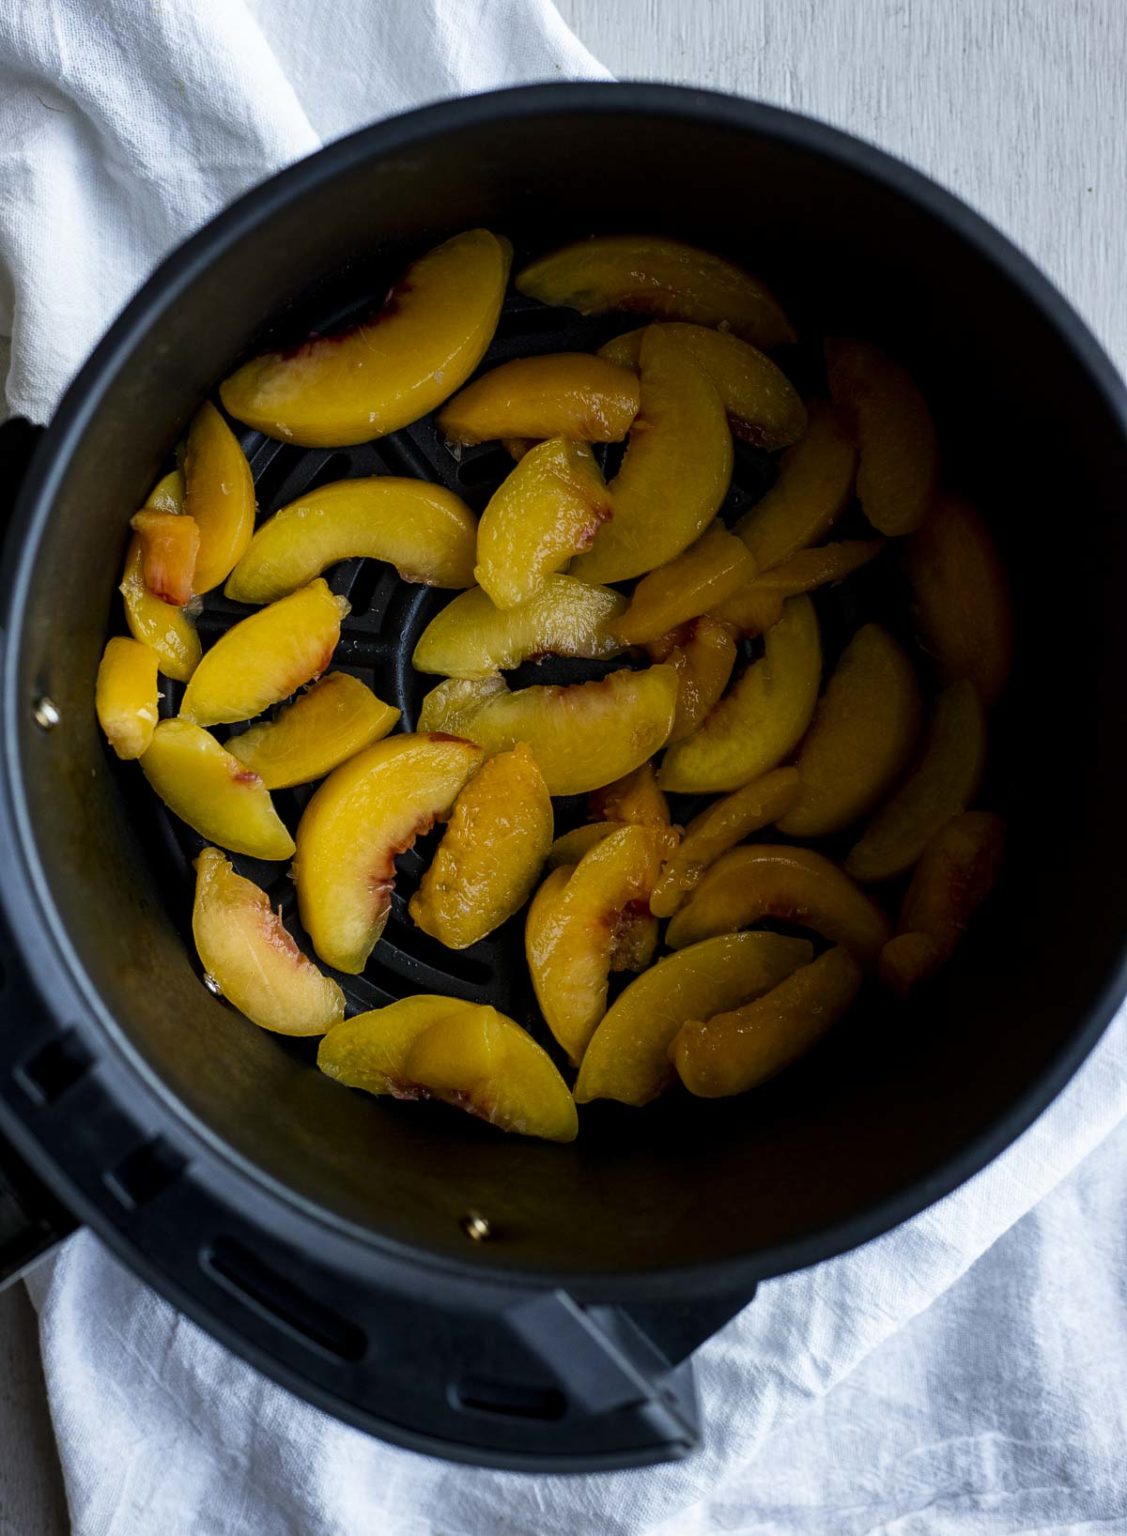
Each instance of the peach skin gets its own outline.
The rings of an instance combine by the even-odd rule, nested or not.
[[[756,567],[744,544],[716,521],[692,545],[668,563],[650,572],[637,583],[625,612],[614,621],[613,630],[618,639],[629,646],[647,644],[716,607],[756,577]]]
[[[95,693],[95,706],[99,723],[116,755],[123,760],[137,759],[150,745],[158,717],[158,656],[152,648],[132,638],[114,637],[107,642],[98,669]]]
[[[131,521],[131,527],[140,539],[143,581],[148,591],[165,602],[181,607],[187,604],[193,596],[193,581],[200,541],[199,529],[194,519],[183,514],[146,508],[137,513]]]
[[[645,647],[652,660],[673,666],[678,678],[677,705],[669,742],[681,741],[696,729],[719,701],[729,683],[737,655],[737,647],[731,626],[703,615]]]
[[[160,673],[174,680],[186,682],[200,659],[201,646],[191,613],[170,605],[147,588],[144,578],[144,552],[140,536],[135,534],[129,544],[120,590],[123,598],[127,624],[133,637],[156,651]],[[183,510],[184,486],[181,472],[173,471],[158,482],[149,496],[146,508],[175,515]]]
[[[199,540],[192,580],[193,592],[203,595],[222,583],[246,550],[253,534],[256,504],[253,477],[241,446],[215,406],[205,401],[190,425],[184,457],[184,510],[197,525]]]
[[[321,778],[366,747],[390,733],[400,718],[399,710],[383,702],[356,677],[336,671],[321,678],[270,721],[252,727],[227,741],[227,751],[261,777],[268,790],[284,788]]]
[[[601,357],[583,353],[559,353],[512,359],[481,376],[448,402],[435,423],[447,439],[460,444],[475,444],[494,439],[547,439],[560,437],[581,442],[615,442],[624,438],[639,408],[639,389],[633,372]]]
[[[800,550],[823,539],[852,498],[858,456],[842,419],[826,401],[808,401],[808,426],[804,435],[782,456],[776,482],[737,524],[735,531],[745,543],[761,574],[788,559]]]
[[[357,1014],[334,1025],[319,1043],[316,1065],[327,1076],[346,1085],[375,1095],[410,1100],[429,1098],[429,1090],[407,1075],[406,1062],[410,1046],[433,1024],[450,1017],[472,1012],[476,1005],[450,997],[431,994],[414,994],[385,1006]]]

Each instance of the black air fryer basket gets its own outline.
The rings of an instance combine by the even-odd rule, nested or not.
[[[1093,1045],[1124,992],[1123,600],[1127,409],[1123,387],[1079,319],[1026,261],[963,205],[879,152],[796,116],[699,91],[620,85],[535,87],[436,106],[352,136],[266,183],[184,245],[140,292],[85,366],[27,465],[36,432],[17,422],[0,432],[4,492],[13,500],[3,581],[0,945],[0,1272],[13,1272],[76,1221],[88,1223],[143,1277],[261,1370],[342,1418],[407,1447],[505,1468],[597,1470],[685,1454],[700,1438],[688,1355],[772,1276],[839,1253],[905,1219],[985,1165],[1051,1100]],[[1016,676],[992,726],[993,795],[1012,827],[1005,879],[949,971],[905,1013],[872,995],[805,1062],[744,1100],[700,1103],[678,1094],[641,1112],[603,1103],[584,1107],[579,1141],[565,1148],[503,1136],[453,1111],[373,1102],[317,1074],[308,1045],[259,1032],[203,989],[188,929],[196,837],[162,812],[135,769],[108,754],[93,718],[93,679],[114,608],[127,526],[199,402],[250,348],[346,323],[377,303],[406,260],[452,233],[480,224],[511,237],[519,259],[590,231],[665,232],[725,252],[775,286],[805,336],[836,330],[874,336],[914,369],[936,409],[950,478],[982,503],[1003,546],[1014,586],[1019,642]],[[364,976],[343,979],[353,1010],[424,990],[488,1002],[536,1026],[517,921],[463,954],[445,950],[405,920],[405,906],[430,852],[427,843],[401,858],[392,921]],[[328,479],[389,472],[440,480],[479,510],[509,464],[496,445],[452,455],[428,420],[370,445],[310,451],[243,433],[264,514]],[[352,605],[336,660],[399,706],[410,729],[427,685],[409,666],[417,636],[449,595],[406,585],[374,562],[348,562],[331,575]],[[589,320],[512,298],[487,359],[595,346],[625,324],[621,316]],[[728,514],[740,513],[770,481],[768,458],[740,446]],[[818,599],[830,656],[856,618],[845,597]],[[246,611],[213,593],[199,621],[205,646]],[[279,867],[238,861],[297,921]],[[592,676],[591,663],[522,668],[516,683]],[[786,362],[804,388],[818,386],[817,356],[798,351]],[[276,803],[292,826],[305,791],[288,791]]]

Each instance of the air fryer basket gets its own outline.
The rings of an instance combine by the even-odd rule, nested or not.
[[[1123,389],[1077,318],[1012,249],[954,200],[874,151],[791,115],[695,92],[632,86],[536,88],[439,106],[352,137],[273,180],[188,243],[140,293],[73,386],[36,459],[17,513],[4,584],[3,897],[12,931],[0,1042],[0,1104],[6,1129],[34,1172],[157,1284],[260,1365],[350,1419],[409,1443],[512,1465],[609,1465],[684,1450],[695,1434],[685,1373],[662,1374],[753,1291],[756,1280],[832,1254],[885,1229],[955,1185],[1013,1139],[1075,1069],[1121,996],[1125,896],[1122,775],[1123,525],[1127,435]],[[983,504],[1003,544],[1015,589],[1020,649],[1013,684],[993,720],[991,797],[1012,824],[1005,880],[950,971],[906,1013],[874,994],[805,1062],[747,1099],[703,1105],[676,1095],[640,1114],[605,1104],[585,1108],[579,1141],[564,1149],[501,1136],[453,1112],[374,1103],[318,1076],[306,1048],[262,1034],[204,992],[186,935],[194,838],[159,812],[134,767],[111,762],[93,721],[93,678],[113,607],[127,525],[198,403],[249,346],[326,327],[378,300],[407,257],[473,224],[510,235],[521,255],[594,230],[662,231],[722,250],[768,278],[807,337],[838,329],[875,336],[914,368],[937,411],[950,480]],[[419,851],[402,859],[394,919],[369,973],[346,986],[354,1008],[417,990],[449,991],[532,1018],[518,927],[455,956],[403,921],[403,902],[425,861]],[[330,478],[389,471],[442,479],[478,508],[505,468],[495,446],[454,457],[426,421],[381,443],[313,452],[246,435],[263,512]],[[338,657],[414,719],[425,686],[408,667],[415,639],[445,599],[355,562],[332,578],[353,603]],[[596,344],[623,321],[585,321],[511,300],[490,357]],[[731,510],[757,495],[771,473],[765,456],[741,448]],[[205,643],[243,611],[217,596],[200,619]],[[791,358],[803,385],[818,385],[816,349]],[[293,905],[278,867],[243,865]],[[834,596],[820,603],[832,649],[844,615]]]

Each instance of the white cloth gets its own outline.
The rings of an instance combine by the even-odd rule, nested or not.
[[[77,1236],[29,1282],[40,1313],[45,1372],[76,1533],[87,1536],[589,1536],[807,1535],[1127,1531],[1127,1328],[1124,1321],[1123,1157],[1127,1108],[1127,1018],[1122,1016],[1067,1091],[1021,1140],[979,1177],[920,1217],[854,1254],[773,1283],[697,1357],[708,1436],[704,1452],[684,1465],[591,1478],[535,1479],[453,1467],[384,1446],[340,1425],[255,1374],[126,1273],[88,1233]],[[41,0],[0,12],[0,331],[13,339],[8,406],[41,420],[113,314],[166,250],[245,187],[346,129],[427,99],[514,81],[601,73],[544,0],[117,0],[113,8],[74,0]]]

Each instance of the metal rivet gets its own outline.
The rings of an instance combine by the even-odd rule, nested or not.
[[[222,989],[218,981],[209,973],[204,972],[203,981],[205,986],[214,996],[222,998],[223,994]]]
[[[36,700],[33,705],[33,716],[38,726],[45,731],[52,731],[61,722],[61,715],[55,703],[48,696],[44,695]]]
[[[480,1214],[475,1212],[470,1212],[462,1218],[460,1224],[465,1235],[475,1242],[481,1242],[489,1239],[492,1234],[492,1229],[488,1220]]]

